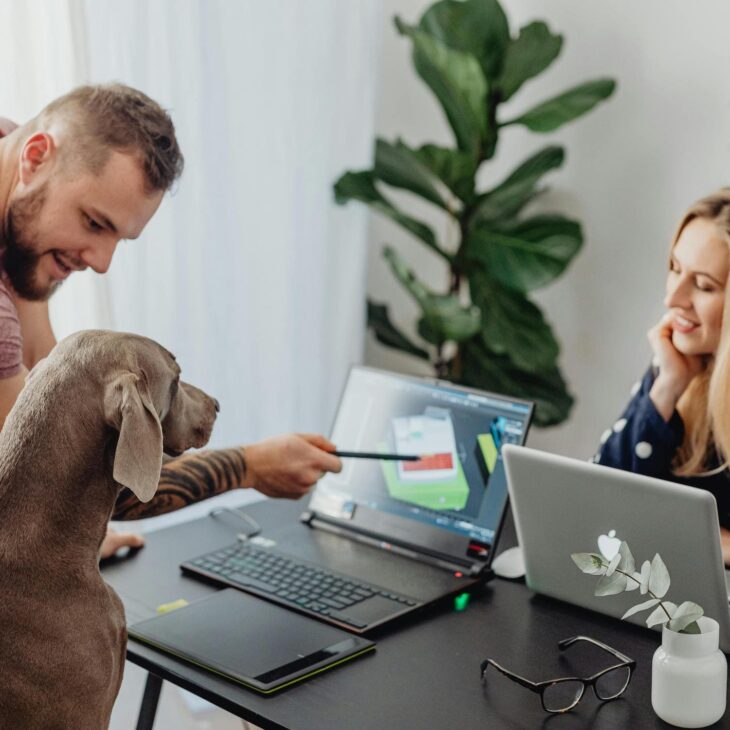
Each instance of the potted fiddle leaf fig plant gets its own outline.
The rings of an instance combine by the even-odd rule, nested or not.
[[[610,559],[599,553],[573,553],[571,558],[583,573],[600,576],[594,592],[598,596],[606,596],[639,589],[640,595],[648,595],[649,599],[627,610],[622,618],[627,618],[643,610],[654,609],[646,619],[647,626],[662,626],[662,643],[655,652],[652,663],[652,707],[660,718],[673,725],[686,728],[704,727],[718,721],[725,713],[727,685],[727,662],[724,654],[719,649],[719,623],[705,616],[702,607],[689,600],[678,605],[665,599],[671,583],[668,569],[657,552],[651,562],[645,560],[638,571],[627,542],[621,542],[618,552]]]
[[[368,323],[380,343],[430,362],[438,377],[536,401],[535,423],[546,426],[566,420],[573,402],[558,364],[559,344],[540,308],[531,300],[531,292],[549,284],[561,275],[582,246],[581,223],[558,213],[526,214],[527,205],[543,192],[542,177],[563,165],[566,150],[554,143],[526,156],[500,183],[481,190],[476,183],[484,165],[495,157],[501,132],[521,126],[539,134],[549,133],[585,114],[612,94],[616,83],[610,78],[591,79],[523,111],[511,104],[525,83],[544,72],[560,54],[564,37],[551,31],[545,22],[533,21],[512,34],[505,13],[497,0],[442,0],[430,6],[414,26],[396,17],[395,29],[411,43],[413,66],[439,102],[455,138],[451,147],[429,143],[415,146],[399,140],[376,139],[373,169],[346,172],[334,184],[336,202],[361,201],[396,223],[422,243],[444,266],[444,288],[436,291],[422,282],[410,264],[391,246],[382,251],[394,275],[419,305],[418,342],[405,335],[393,322],[386,304],[368,301]],[[408,191],[428,202],[448,221],[453,240],[440,240],[432,227],[396,205],[386,194],[389,187]]]

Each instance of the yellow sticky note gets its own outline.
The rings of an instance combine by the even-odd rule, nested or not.
[[[179,599],[174,601],[158,605],[155,611],[159,614],[163,614],[180,608],[188,605],[188,601],[184,599]]]

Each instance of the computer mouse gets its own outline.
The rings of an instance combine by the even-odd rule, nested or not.
[[[507,549],[498,554],[491,563],[491,567],[495,574],[500,577],[510,579],[514,579],[521,578],[525,573],[524,556],[521,547],[517,546]]]

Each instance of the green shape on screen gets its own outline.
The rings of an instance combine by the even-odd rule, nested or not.
[[[477,438],[481,453],[488,470],[489,474],[492,474],[496,465],[498,456],[498,451],[492,435],[490,434],[479,434]]]
[[[404,483],[399,479],[396,464],[398,462],[386,461],[380,462],[388,491],[391,497],[433,510],[456,510],[463,509],[468,499],[469,493],[469,487],[460,462],[457,458],[457,475],[448,481],[414,483]],[[377,451],[381,453],[388,453],[386,444],[380,442],[377,446]]]

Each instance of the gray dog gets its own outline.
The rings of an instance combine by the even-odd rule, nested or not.
[[[128,487],[144,503],[156,492],[164,452],[175,455],[208,442],[219,404],[202,391],[180,381],[180,369],[172,355],[155,342],[139,336],[101,331],[84,331],[62,341],[31,373],[0,434],[0,727],[21,730],[52,728],[100,730],[107,727],[122,678],[127,638],[122,602],[103,580],[98,569],[99,550],[120,487]]]

